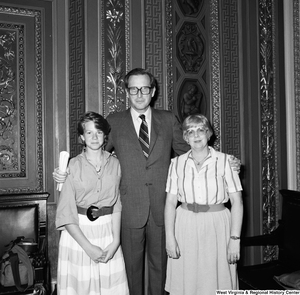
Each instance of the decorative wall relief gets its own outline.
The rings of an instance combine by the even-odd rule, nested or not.
[[[177,45],[178,43],[177,52],[177,57],[185,72],[188,73],[198,73],[205,59],[204,51],[205,47],[205,43],[203,39],[204,39],[196,23],[185,22],[177,35]]]
[[[201,10],[204,0],[179,0],[178,3],[182,12],[185,16],[197,16],[198,12]]]
[[[265,0],[259,2],[260,51],[260,79],[261,91],[260,95],[261,109],[261,119],[262,169],[262,183],[263,205],[263,234],[269,233],[277,227],[278,209],[278,176],[276,172],[278,168],[277,164],[276,117],[275,113],[276,107],[276,94],[274,88],[276,70],[273,62],[275,53],[275,35],[273,30],[274,26],[274,18],[273,14],[274,8],[273,0]],[[264,261],[270,261],[277,257],[277,248],[272,246],[266,246],[264,249]]]
[[[0,7],[0,193],[42,192],[44,190],[43,181],[43,122],[42,118],[43,102],[42,50],[41,11],[38,9],[27,9],[23,7],[19,8],[15,6],[1,6]]]
[[[15,77],[17,70],[16,51],[16,39],[17,31],[12,31],[3,29],[8,25],[2,24],[0,24],[0,93],[0,171],[3,172],[9,173],[20,171],[21,165],[18,155],[19,150],[18,115],[17,117],[18,107],[16,85],[16,77]],[[22,131],[24,137],[25,133],[24,127]],[[25,29],[20,28],[22,33]],[[24,47],[22,43],[20,47]],[[12,27],[9,24],[8,28]],[[24,73],[20,74],[24,76]],[[6,174],[2,174],[3,177]]]
[[[126,99],[123,82],[123,79],[125,74],[125,58],[126,54],[125,49],[125,40],[124,36],[125,24],[125,9],[124,2],[119,0],[111,0],[107,1],[103,1],[103,12],[105,16],[103,19],[104,34],[103,35],[103,44],[105,45],[103,63],[104,67],[103,71],[106,78],[103,89],[103,104],[104,114],[106,115],[124,110],[127,108]]]
[[[168,63],[172,68],[172,76],[168,77],[172,84],[172,95],[170,91],[169,106],[182,122],[189,114],[202,113],[210,118],[210,100],[209,88],[210,82],[209,71],[209,52],[208,48],[209,40],[208,34],[209,22],[209,1],[183,1],[179,0],[172,3],[166,3],[166,10],[170,15],[173,26],[171,31],[172,35],[169,39],[172,44],[170,47],[170,55],[172,59],[172,63]],[[170,4],[172,8],[172,12],[169,6]]]
[[[202,113],[206,113],[206,109],[207,105],[206,101],[206,97],[201,85],[198,80],[185,80],[181,87],[179,91],[179,96],[182,100],[178,100],[178,109],[180,110],[179,114],[182,121],[188,116],[194,114]]]
[[[193,84],[197,80],[201,93],[203,106],[198,110],[209,118],[213,126],[215,135],[214,148],[241,157],[240,130],[240,115],[241,111],[240,102],[239,58],[238,13],[238,1],[226,0],[221,1],[215,0],[192,1],[178,0],[176,1],[166,1],[166,37],[167,62],[168,68],[167,82],[168,106],[182,121],[187,113],[183,113],[184,107],[183,86],[189,84]]]

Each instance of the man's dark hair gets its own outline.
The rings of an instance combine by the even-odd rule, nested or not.
[[[130,77],[133,76],[144,75],[148,75],[148,76],[150,80],[150,84],[151,88],[156,87],[156,81],[154,77],[151,73],[146,70],[142,68],[137,68],[133,69],[127,73],[124,79],[125,88],[127,89],[128,87],[128,82]]]

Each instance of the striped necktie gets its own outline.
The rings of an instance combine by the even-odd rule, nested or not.
[[[145,157],[148,158],[149,152],[149,140],[148,127],[147,123],[145,119],[145,115],[140,115],[139,117],[141,118],[142,122],[140,127],[139,136],[139,140]]]

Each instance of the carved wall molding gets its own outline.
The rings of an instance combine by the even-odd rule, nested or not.
[[[129,4],[128,0],[124,1],[116,0],[110,1],[101,1],[102,5],[101,10],[102,42],[102,71],[103,97],[102,101],[103,105],[103,114],[105,117],[111,113],[118,112],[127,109],[128,105],[124,89],[123,80],[125,74],[128,67],[128,52],[125,51],[129,49]]]
[[[293,0],[293,24],[294,32],[293,30],[294,48],[294,82],[295,104],[295,117],[296,135],[295,133],[296,141],[296,159],[297,189],[300,190],[300,27],[299,12],[300,14],[299,7],[300,3],[299,0]]]
[[[209,117],[213,126],[215,134],[214,148],[234,154],[239,157],[241,156],[240,127],[240,105],[239,58],[238,15],[238,1],[223,1],[211,0],[209,1],[199,1],[197,7],[192,8],[185,5],[180,1],[166,1],[166,14],[167,42],[166,46],[167,66],[167,83],[168,87],[167,96],[167,101],[168,109],[173,110],[182,121],[184,117],[183,110],[178,100],[182,99],[188,88],[183,85],[189,85],[190,89],[195,81],[193,74],[202,76],[199,80],[203,79],[200,85],[196,84],[198,88],[204,95],[202,108],[198,111],[202,112]],[[192,38],[195,50],[201,50],[197,55],[198,59],[193,61],[191,54],[184,54],[188,47],[187,44]],[[197,65],[201,66],[203,61],[201,48],[209,52],[209,58],[199,74],[197,71]],[[186,68],[187,77],[183,78],[184,74],[175,68],[177,58],[181,64],[180,68]],[[180,44],[179,40],[183,40],[182,51],[182,56],[178,48],[179,56],[176,52],[176,44]],[[178,23],[181,23],[186,16],[191,23],[186,22],[179,28]],[[179,36],[181,32],[186,32],[185,27],[188,26],[191,33],[182,34]],[[202,32],[198,29],[197,22],[203,26]],[[190,62],[195,62],[188,69],[188,58]],[[208,31],[207,36],[201,36],[206,29]],[[205,89],[205,83],[211,88]],[[206,23],[206,19],[210,20]],[[190,29],[194,26],[194,30]],[[190,71],[191,75],[187,75]],[[221,83],[223,87],[221,90]]]
[[[196,113],[202,113],[211,119],[211,104],[210,83],[211,79],[210,74],[210,38],[209,34],[210,30],[210,9],[209,1],[186,2],[178,1],[166,1],[165,10],[166,46],[167,72],[166,70],[167,79],[166,104],[168,109],[173,111],[178,118],[182,122],[188,115]]]
[[[19,58],[24,55],[24,43],[25,39],[24,32],[24,25],[4,23],[0,23],[1,41],[1,53],[0,64],[1,68],[0,103],[0,170],[7,173],[0,173],[1,177],[22,177],[26,176],[26,149],[25,110],[25,74],[24,70],[25,62],[24,58]],[[19,149],[18,143],[20,146],[20,161],[17,153]],[[18,131],[18,121],[22,122],[19,129],[20,133]],[[19,69],[16,67],[19,59]],[[16,88],[18,84],[19,79],[19,90]],[[19,48],[19,57],[17,55]]]
[[[261,124],[261,142],[262,182],[263,222],[263,233],[269,233],[277,227],[278,216],[279,194],[277,152],[277,114],[276,110],[277,106],[276,86],[275,84],[277,71],[276,66],[276,53],[275,14],[274,0],[265,0],[259,2],[259,21],[260,69],[260,88]],[[266,246],[264,249],[264,261],[271,261],[277,257],[277,248],[272,246]]]
[[[105,60],[102,62],[105,67],[106,87],[103,88],[106,93],[103,97],[105,97],[105,107],[107,114],[121,111],[126,109],[126,100],[123,82],[123,78],[125,74],[125,41],[124,37],[125,19],[125,9],[123,1],[115,0],[110,1],[106,1],[106,3],[103,7],[103,12],[105,15],[105,20],[103,24],[105,31],[103,38],[103,44],[105,45],[104,54]]]
[[[184,22],[176,36],[177,38],[176,43],[178,46],[177,57],[183,69],[186,73],[190,73],[195,74],[199,72],[205,60],[204,52],[205,46],[205,41],[202,35],[201,31],[196,23],[192,22]]]
[[[174,84],[173,63],[173,5],[173,0],[166,0],[165,11],[166,19],[165,17],[166,31],[166,46],[165,46],[167,66],[166,79],[167,90],[166,93],[166,105],[168,110],[173,110],[174,108]]]
[[[219,39],[220,41],[219,23],[219,19],[218,0],[210,0],[210,29],[211,37],[210,41],[211,59],[211,90],[212,112],[212,123],[216,139],[214,143],[214,149],[220,150],[222,143],[221,123],[222,119],[221,105],[220,72],[220,46]]]
[[[42,9],[30,9],[22,7],[0,5],[0,33],[2,38],[1,49],[1,72],[0,99],[0,172],[1,184],[0,193],[7,193],[40,192],[44,191],[44,181],[43,174],[44,164],[43,159],[44,155],[43,148],[43,72],[42,51],[43,53],[42,13]],[[33,29],[33,37],[29,40],[28,28]],[[32,53],[27,49],[32,46]],[[33,91],[33,97],[28,95]],[[29,58],[32,62],[27,62]],[[32,70],[34,74],[32,77]]]

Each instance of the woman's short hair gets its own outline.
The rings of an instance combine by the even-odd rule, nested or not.
[[[96,129],[100,130],[107,136],[109,133],[111,129],[111,128],[108,122],[104,117],[97,113],[96,112],[88,111],[81,117],[78,123],[77,132],[78,130],[79,135],[83,135],[84,133],[84,127],[85,123],[92,121],[94,122],[95,126]]]
[[[196,126],[200,125],[205,129],[206,129],[208,134],[208,138],[210,138],[213,134],[213,130],[211,125],[209,121],[204,115],[200,114],[192,114],[194,115],[190,115],[186,118],[185,119],[182,125],[184,139],[186,139],[188,129]]]

